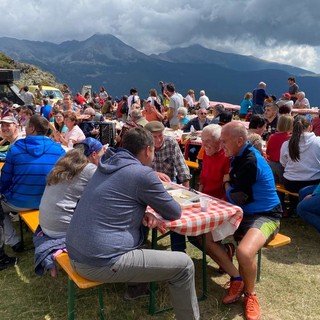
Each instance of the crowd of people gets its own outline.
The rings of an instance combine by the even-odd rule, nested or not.
[[[41,107],[35,107],[36,99],[29,94],[30,104],[25,106],[11,104],[5,98],[1,100],[1,155],[4,163],[1,173],[0,239],[0,270],[17,264],[17,258],[5,255],[4,244],[9,245],[16,253],[25,250],[11,223],[16,212],[39,209],[40,223],[34,235],[35,253],[35,272],[41,276],[46,270],[56,277],[54,257],[62,251],[67,250],[73,267],[82,276],[94,281],[129,283],[126,299],[135,299],[149,291],[145,284],[154,281],[168,281],[171,299],[177,319],[200,319],[194,281],[194,265],[186,251],[185,236],[171,231],[170,237],[172,252],[146,249],[145,245],[149,229],[157,227],[157,218],[145,210],[149,206],[168,221],[181,217],[181,207],[168,193],[161,182],[175,182],[189,189],[191,175],[185,160],[199,161],[201,169],[198,191],[229,202],[242,208],[244,217],[234,236],[238,244],[237,248],[214,241],[211,233],[207,233],[205,249],[200,237],[189,237],[190,242],[207,253],[230,278],[230,286],[221,302],[228,304],[236,302],[244,295],[245,318],[249,320],[259,319],[261,313],[255,289],[256,271],[256,252],[272,240],[279,230],[281,218],[285,210],[284,201],[276,192],[276,183],[282,183],[290,192],[300,192],[300,203],[294,203],[300,216],[320,230],[320,213],[318,204],[320,193],[320,138],[312,125],[319,117],[311,120],[304,116],[291,116],[292,106],[304,108],[310,107],[304,93],[299,90],[294,78],[288,78],[289,90],[278,101],[266,93],[266,84],[262,81],[254,91],[245,94],[239,113],[240,120],[250,119],[248,128],[221,104],[211,106],[204,90],[199,91],[200,100],[196,102],[194,90],[190,89],[185,97],[178,93],[173,83],[160,82],[161,94],[150,88],[148,97],[141,101],[136,88],[131,88],[129,96],[114,100],[102,86],[98,93],[73,96],[66,84],[63,89],[63,100],[53,104],[50,98],[44,95],[37,97]],[[107,119],[118,119],[122,124],[115,138],[114,145],[108,148],[100,142],[99,124]],[[191,133],[201,131],[202,146],[187,144],[188,149],[184,150],[175,137],[166,135],[166,128]],[[233,253],[237,256],[238,266],[232,262]],[[23,91],[27,94],[29,89],[24,86]]]

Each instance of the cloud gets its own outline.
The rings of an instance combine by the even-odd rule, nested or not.
[[[255,0],[191,0],[187,2],[183,0],[156,0],[152,1],[146,0],[135,1],[131,0],[122,0],[98,1],[80,0],[76,2],[70,0],[40,1],[2,0],[2,7],[7,9],[0,19],[0,36],[7,36],[22,39],[48,41],[58,43],[68,40],[83,40],[96,33],[108,33],[112,34],[133,47],[147,54],[163,52],[175,47],[183,46],[198,43],[212,49],[256,56],[260,58],[289,64],[310,69],[320,68],[318,59],[319,53],[316,47],[320,46],[320,39],[318,14],[320,7],[320,1],[316,0],[303,1],[297,0],[286,1],[272,0],[267,1]]]

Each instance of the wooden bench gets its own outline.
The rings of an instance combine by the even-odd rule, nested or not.
[[[264,247],[269,249],[281,247],[291,243],[291,238],[282,234],[278,233],[273,240],[272,240]],[[261,266],[262,250],[260,249],[258,252],[257,271],[257,282],[260,282]]]
[[[24,222],[32,232],[33,234],[39,224],[39,211],[40,210],[36,209],[34,210],[33,210],[21,212],[17,213],[19,214],[20,230],[20,235],[22,244],[24,245],[23,228],[23,223],[21,222]]]
[[[197,170],[199,169],[199,165],[198,162],[187,160],[185,160],[186,163],[189,168],[190,169]]]
[[[72,267],[67,253],[61,253],[56,257],[56,261],[67,274],[68,276],[68,319],[73,320],[75,313],[75,291],[74,284],[76,284],[79,288],[84,289],[98,287],[99,310],[100,320],[105,319],[104,314],[104,307],[102,289],[101,287],[102,283],[98,282],[91,281],[84,278],[77,274]],[[39,224],[39,210],[29,210],[31,211],[19,212],[20,221],[21,241],[23,240],[22,220],[27,225],[30,230],[34,233],[37,228]]]
[[[191,187],[194,188],[195,188],[196,174],[196,173],[199,169],[199,163],[194,161],[186,160],[185,161],[185,162],[189,168],[190,172],[192,176],[191,183]]]
[[[39,210],[37,209],[38,210],[33,210],[21,212],[19,212],[19,216],[21,220],[25,222],[29,229],[34,233],[36,229],[39,224]]]
[[[297,197],[299,197],[299,194],[297,193],[291,192],[286,189],[285,188],[284,186],[280,184],[276,184],[276,188],[277,192],[278,192],[286,194]]]
[[[85,289],[97,287],[98,292],[99,310],[100,320],[105,320],[104,313],[104,307],[102,285],[104,283],[89,280],[82,277],[78,274],[76,272],[72,267],[67,253],[61,253],[56,257],[56,261],[67,274],[68,276],[68,319],[73,320],[75,316],[75,285],[81,289]]]

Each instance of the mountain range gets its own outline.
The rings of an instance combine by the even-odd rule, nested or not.
[[[252,91],[261,80],[267,83],[267,92],[278,97],[283,93],[288,91],[287,77],[294,75],[301,91],[305,91],[312,106],[320,106],[320,97],[317,93],[320,86],[320,75],[304,69],[262,60],[255,57],[221,52],[205,48],[199,45],[195,45],[184,48],[176,48],[164,53],[147,55],[122,42],[122,41],[110,34],[97,34],[83,41],[68,41],[58,44],[47,42],[31,41],[5,37],[0,37],[0,51],[16,60],[34,65],[53,74],[59,82],[67,83],[74,92],[80,91],[82,85],[92,85],[93,90],[98,90],[99,86],[104,86],[109,94],[114,97],[128,94],[131,87],[137,87],[142,98],[146,98],[150,88],[160,89],[157,82],[161,81],[174,83],[178,92],[185,95],[190,88],[194,89],[197,97],[201,89],[205,90],[210,100],[239,104],[247,91]]]

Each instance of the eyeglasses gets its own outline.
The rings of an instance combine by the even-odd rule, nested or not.
[[[199,114],[203,115],[207,115],[207,113],[200,112],[202,113]]]
[[[60,115],[56,115],[56,116],[53,117],[55,118],[62,118],[64,116]]]

